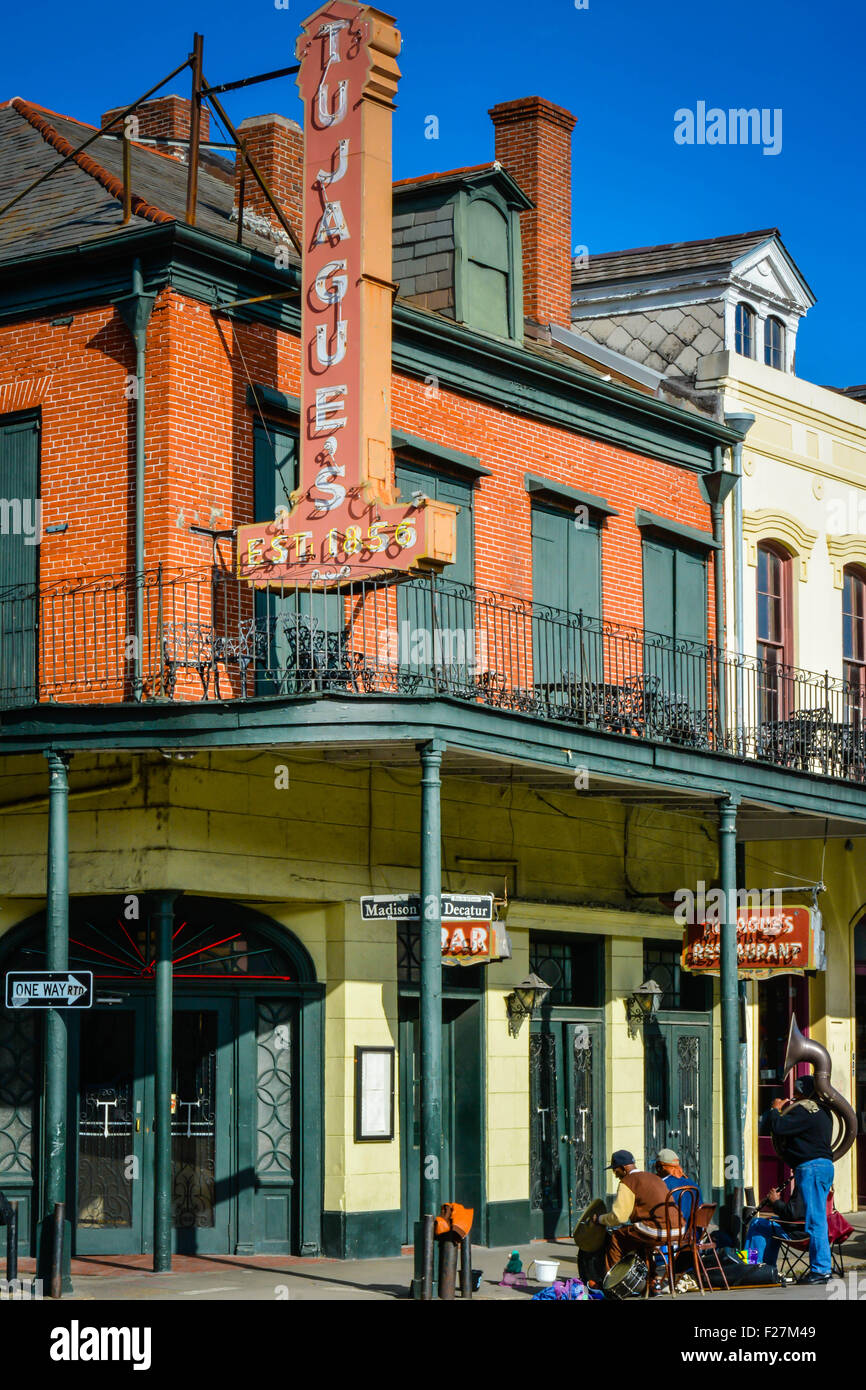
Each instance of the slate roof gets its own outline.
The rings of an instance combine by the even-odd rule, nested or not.
[[[139,230],[155,223],[185,220],[187,165],[146,146],[132,144],[130,165],[134,212],[125,227],[122,223],[122,141],[103,135],[0,217],[0,264],[27,256]],[[0,208],[94,133],[94,127],[56,114],[16,97],[0,109]],[[233,184],[199,167],[196,228],[235,243],[238,223],[232,221]],[[242,245],[273,258],[275,241],[245,227]],[[297,259],[292,247],[288,248],[289,260]]]
[[[576,286],[621,279],[662,274],[669,271],[699,269],[729,266],[750,250],[772,237],[780,239],[779,231],[776,227],[702,240],[664,244],[589,255],[587,264],[575,264],[572,271],[572,283]]]

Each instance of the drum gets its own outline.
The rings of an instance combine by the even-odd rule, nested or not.
[[[600,1199],[594,1199],[581,1213],[573,1232],[573,1238],[579,1250],[591,1253],[599,1251],[604,1246],[606,1235],[605,1228],[594,1222],[592,1218],[605,1210],[605,1202]]]
[[[619,1300],[642,1296],[646,1288],[648,1277],[647,1266],[638,1254],[633,1252],[613,1266],[604,1279],[602,1287],[606,1297]]]

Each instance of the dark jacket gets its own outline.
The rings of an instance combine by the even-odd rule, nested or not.
[[[781,1200],[773,1202],[766,1202],[758,1214],[771,1209],[777,1219],[785,1225],[793,1225],[802,1226],[805,1221],[805,1204],[798,1189],[795,1185],[789,1200]]]
[[[793,1168],[803,1163],[818,1159],[832,1159],[833,1117],[827,1110],[813,1099],[804,1099],[794,1103],[783,1112],[773,1109],[766,1113],[767,1130],[773,1137],[786,1162]]]

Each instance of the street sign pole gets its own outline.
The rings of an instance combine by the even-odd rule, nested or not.
[[[443,745],[438,741],[421,746],[421,875],[420,1055],[421,1073],[421,1134],[420,1221],[415,1228],[415,1295],[420,1294],[423,1271],[423,1224],[425,1216],[438,1216],[440,1207],[441,1123],[441,1056],[442,1034],[441,985],[441,836],[440,771]]]
[[[54,1207],[66,1202],[67,1132],[67,1022],[64,1010],[50,1009],[45,1020],[45,1124],[46,1180],[38,1246],[39,1275],[47,1284],[51,1276]],[[68,754],[52,750],[48,752],[49,780],[46,930],[46,965],[49,971],[68,971],[69,934],[68,929],[69,888],[68,865]],[[72,1292],[70,1272],[70,1231],[67,1224],[63,1234],[62,1288],[64,1292]]]

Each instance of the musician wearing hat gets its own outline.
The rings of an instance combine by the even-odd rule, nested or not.
[[[684,1188],[697,1188],[697,1196],[688,1190],[677,1200],[680,1211],[685,1221],[690,1218],[692,1201],[696,1200],[699,1207],[703,1199],[697,1181],[688,1177],[681,1166],[678,1154],[670,1148],[659,1149],[656,1159],[655,1170],[670,1191],[677,1192]]]
[[[594,1222],[605,1228],[609,1238],[605,1254],[605,1267],[609,1270],[629,1252],[646,1252],[648,1242],[657,1241],[660,1231],[661,1214],[669,1191],[663,1180],[656,1174],[637,1168],[633,1154],[625,1149],[613,1152],[608,1168],[618,1180],[618,1187],[610,1212],[594,1214]]]
[[[799,1078],[795,1086],[795,1098],[789,1102],[780,1098],[773,1101],[772,1108],[761,1117],[760,1131],[771,1135],[777,1151],[793,1170],[795,1187],[801,1201],[806,1235],[809,1239],[810,1272],[800,1281],[807,1284],[826,1284],[831,1276],[832,1264],[828,1230],[827,1201],[834,1179],[833,1150],[833,1116],[816,1097],[813,1076]]]

